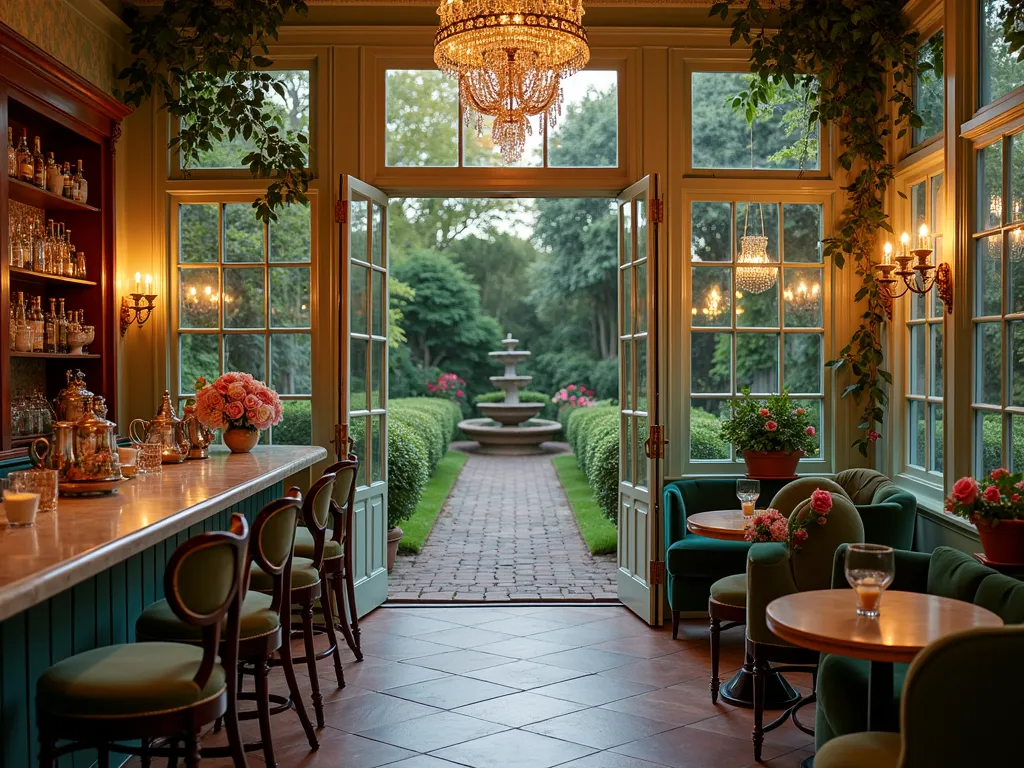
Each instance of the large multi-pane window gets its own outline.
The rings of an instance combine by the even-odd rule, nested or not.
[[[1024,203],[1024,134],[1018,133],[977,149],[977,203],[973,266],[974,363],[975,469],[986,473],[1001,466],[1024,471]]]
[[[176,293],[177,391],[180,398],[194,393],[197,376],[211,381],[226,371],[245,371],[273,387],[283,399],[283,421],[263,435],[264,442],[279,444],[310,444],[312,439],[311,296],[311,209],[297,204],[282,209],[279,220],[268,226],[256,219],[250,202],[241,200],[227,202],[179,202],[174,205],[176,256]]]
[[[386,73],[385,115],[386,119],[385,161],[388,167],[440,167],[617,168],[619,164],[619,133],[618,72],[613,70],[585,70],[565,79],[562,84],[563,101],[557,123],[550,125],[544,116],[532,117],[524,155],[515,164],[508,164],[491,140],[491,118],[460,120],[461,108],[457,82],[437,70],[415,69],[388,69]],[[572,119],[585,114],[586,120]]]
[[[916,58],[919,73],[914,82],[914,101],[916,110],[922,120],[922,125],[913,129],[913,142],[915,146],[942,132],[944,119],[944,32],[940,29],[925,41],[917,51]]]
[[[908,358],[905,380],[905,394],[907,402],[907,434],[904,461],[909,470],[930,482],[941,485],[943,469],[943,386],[944,382],[943,361],[945,308],[935,289],[924,295],[909,292],[902,301],[908,304],[906,320],[906,347]],[[944,238],[944,173],[938,172],[912,184],[909,191],[910,223],[916,234],[922,225],[927,226],[932,238],[935,264],[945,261],[943,250]]]
[[[690,205],[690,444],[690,461],[725,461],[737,459],[731,445],[720,436],[721,421],[730,416],[731,404],[745,389],[761,396],[787,390],[800,406],[806,408],[818,430],[819,446],[823,441],[826,270],[822,258],[823,205],[805,202],[694,200]],[[744,235],[761,236],[767,237],[767,262],[753,267],[739,261]]]
[[[984,106],[1004,96],[1024,84],[1024,63],[1018,54],[1010,54],[1004,38],[1000,14],[1007,6],[1006,0],[979,0],[979,107]]]

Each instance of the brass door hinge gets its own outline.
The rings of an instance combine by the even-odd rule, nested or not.
[[[342,224],[347,223],[348,215],[348,200],[340,200],[336,202],[335,209],[335,218],[337,223]]]
[[[666,578],[666,570],[664,561],[654,561],[650,563],[650,585],[661,585],[665,584]]]
[[[650,201],[650,219],[652,223],[660,225],[664,220],[664,201],[661,199],[655,199]]]
[[[665,459],[665,446],[668,442],[664,437],[664,427],[660,425],[651,425],[649,428],[649,435],[644,444],[646,456],[650,459]]]

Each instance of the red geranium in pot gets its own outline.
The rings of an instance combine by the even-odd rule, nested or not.
[[[816,452],[816,429],[811,423],[806,410],[793,402],[786,391],[763,400],[751,396],[749,389],[744,389],[742,398],[732,404],[732,418],[723,422],[721,435],[734,445],[747,465],[747,477],[765,479],[786,479],[794,477],[800,457]]]
[[[995,565],[1024,565],[1024,473],[1012,473],[1003,467],[994,470],[980,482],[971,477],[963,477],[954,484],[951,495],[946,501],[946,511],[971,521],[978,529],[986,560]]]

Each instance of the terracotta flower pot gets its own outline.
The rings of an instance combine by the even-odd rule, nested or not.
[[[803,455],[803,451],[786,452],[782,451],[766,452],[744,451],[743,456],[747,469],[747,477],[759,479],[788,479],[795,476],[799,460]]]
[[[387,536],[387,570],[389,574],[394,568],[397,555],[399,544],[404,535],[404,531],[399,527],[396,526],[388,531]]]
[[[1024,565],[1024,520],[1001,520],[995,527],[983,520],[975,518],[973,522],[977,527],[986,559],[991,563],[1001,565]]]
[[[240,428],[230,428],[225,431],[223,435],[224,441],[228,448],[234,453],[248,453],[257,445],[260,439],[260,430],[252,430]]]

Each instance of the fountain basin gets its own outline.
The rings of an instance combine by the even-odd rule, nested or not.
[[[542,453],[541,444],[554,439],[562,428],[559,422],[542,419],[531,419],[520,426],[506,426],[497,424],[490,418],[466,419],[459,424],[459,429],[469,438],[479,443],[481,453],[507,455],[526,455]],[[482,405],[503,405],[501,404],[483,404],[477,407],[482,409]],[[532,407],[542,404],[522,404]]]
[[[508,427],[515,427],[535,417],[544,407],[542,403],[498,402],[500,403],[481,403],[476,406],[478,410],[490,419]]]

